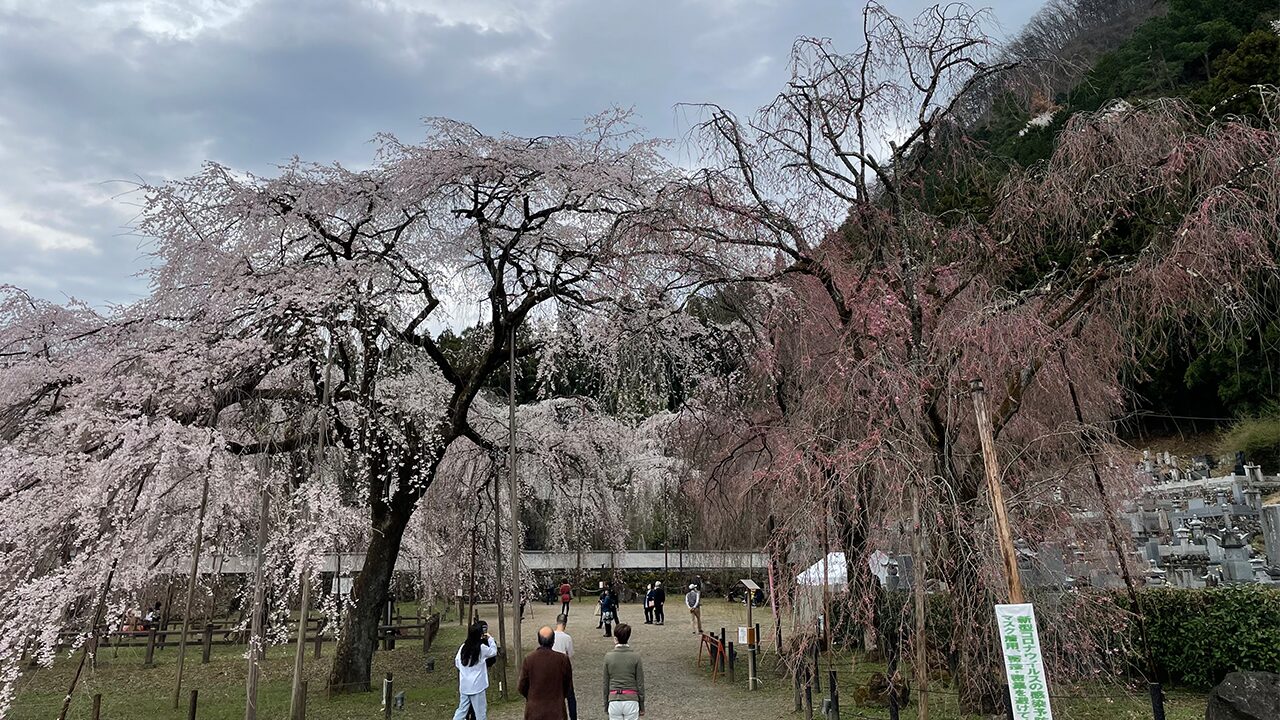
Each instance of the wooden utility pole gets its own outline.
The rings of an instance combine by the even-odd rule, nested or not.
[[[262,654],[263,632],[263,614],[265,599],[265,550],[268,532],[269,514],[269,490],[268,486],[269,470],[268,466],[269,460],[265,454],[259,458],[259,470],[262,487],[260,491],[260,512],[257,539],[256,554],[254,606],[252,611],[248,673],[246,693],[245,720],[256,720],[257,714],[258,684]]]
[[[305,661],[306,632],[309,618],[310,582],[310,569],[304,565],[300,570],[300,605],[297,642],[291,692],[290,720],[303,720],[305,713],[305,683],[302,678]],[[328,410],[331,397],[332,373],[334,358],[334,342],[332,336],[328,348],[321,405],[318,415],[316,445],[312,460],[312,472],[313,478],[323,464],[327,439]],[[304,530],[309,526],[310,513],[304,496],[301,524]],[[317,625],[317,638],[322,628]]]
[[[188,631],[189,633],[195,589],[197,581],[199,562],[202,546],[202,536],[209,492],[209,468],[205,469],[202,487],[202,494],[194,540],[193,554],[189,576],[182,627],[179,643],[175,687],[173,698],[173,707],[176,711],[179,707]]]
[[[516,328],[513,323],[510,328],[509,379],[509,430],[510,500],[512,551],[511,574],[513,644],[518,662],[523,656],[519,607],[520,603],[521,581],[519,498],[517,472],[516,426]]]
[[[768,587],[771,611],[775,626],[774,631],[775,651],[781,658],[783,650],[782,632],[777,595],[778,586],[775,581],[776,559],[775,554],[778,543],[775,542],[776,523],[774,515],[770,514],[767,519],[767,534],[768,538],[765,545],[767,553],[767,573]],[[664,567],[665,565],[665,544],[664,546]]]
[[[1000,481],[1000,469],[995,449],[993,434],[982,381],[974,378],[971,382],[971,391],[984,461],[987,484],[990,496],[997,533],[1009,585],[1009,603],[1020,604],[1025,602],[1012,535]]]
[[[310,593],[309,568],[304,566],[300,570],[301,594],[298,627],[298,635],[296,645],[291,693],[290,714],[290,720],[302,720],[303,707],[305,703],[303,673],[304,665],[306,637],[309,615],[309,597]],[[309,513],[304,511],[302,523],[306,523]],[[317,635],[321,630],[318,625]]]
[[[926,617],[926,590],[925,585],[926,571],[924,543],[923,539],[924,527],[922,520],[922,491],[918,484],[914,493],[912,513],[913,530],[912,535],[912,585],[914,604],[914,639],[913,643],[916,687],[917,691],[918,720],[928,720],[928,680]]]

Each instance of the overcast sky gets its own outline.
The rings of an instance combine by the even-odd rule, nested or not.
[[[296,154],[311,161],[367,165],[374,133],[388,130],[407,140],[421,135],[421,117],[446,116],[473,123],[489,133],[548,134],[576,132],[583,118],[612,106],[634,107],[641,123],[653,136],[680,137],[689,126],[677,103],[713,101],[744,114],[770,99],[786,79],[785,61],[793,40],[800,35],[831,37],[840,49],[853,50],[861,2],[805,0],[28,0],[0,0],[0,284],[15,284],[51,299],[79,298],[96,305],[135,300],[147,291],[137,272],[147,264],[140,238],[130,234],[130,181],[159,181],[191,174],[206,159],[262,174]],[[1001,0],[991,8],[1005,35],[1014,35],[1041,3],[1036,0]],[[898,15],[914,15],[930,1],[885,0]]]

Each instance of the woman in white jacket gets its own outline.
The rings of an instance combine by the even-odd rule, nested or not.
[[[486,633],[484,623],[477,622],[470,627],[466,641],[461,645],[455,658],[455,665],[459,673],[459,689],[460,701],[452,720],[465,720],[469,709],[474,710],[476,720],[487,720],[486,690],[489,684],[486,660],[497,655],[497,648],[493,639]]]

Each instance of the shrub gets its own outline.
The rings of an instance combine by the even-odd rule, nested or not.
[[[1280,672],[1280,589],[1249,584],[1200,589],[1144,588],[1140,593],[1150,643],[1160,680],[1191,687],[1210,688],[1230,672],[1247,670]],[[1071,627],[1044,627],[1047,617],[1070,618],[1072,608],[1090,607],[1094,613],[1113,607],[1128,611],[1130,604],[1126,593],[1121,590],[1063,594],[1040,591],[1033,600],[1040,609],[1041,637],[1047,653],[1062,650],[1060,639],[1072,635]],[[947,655],[950,650],[953,614],[948,593],[932,593],[928,599],[928,640],[932,654]],[[908,592],[884,593],[878,608],[879,630],[883,641],[894,642],[903,628],[909,636],[911,608]],[[1146,668],[1135,623],[1128,623],[1128,640],[1097,638],[1100,652],[1109,647],[1123,648],[1136,677]],[[835,628],[844,630],[843,637],[854,641],[859,634],[838,614]],[[1051,667],[1056,658],[1045,658]],[[1123,634],[1123,622],[1117,629]]]
[[[1221,450],[1232,453],[1241,449],[1250,461],[1263,466],[1266,469],[1274,469],[1280,462],[1280,415],[1245,419],[1236,422],[1226,433],[1219,444]]]
[[[1141,597],[1152,652],[1163,678],[1177,684],[1198,687],[1212,687],[1230,672],[1241,670],[1257,670],[1280,672],[1280,591],[1257,585],[1232,585],[1200,590],[1153,588],[1142,590]]]

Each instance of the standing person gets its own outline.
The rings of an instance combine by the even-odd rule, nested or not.
[[[604,700],[608,718],[612,720],[636,720],[645,714],[644,703],[645,692],[643,668],[641,658],[629,645],[632,629],[628,624],[618,624],[615,636],[616,643],[614,649],[605,655],[603,679]]]
[[[476,622],[469,629],[467,639],[460,647],[455,658],[455,665],[459,673],[459,704],[452,720],[466,720],[469,710],[474,712],[476,720],[487,720],[486,690],[489,684],[487,660],[497,656],[497,649],[493,639],[489,636],[483,623]]]
[[[559,591],[560,598],[562,605],[560,614],[568,615],[572,598],[571,587],[567,580],[564,580],[560,586]]]
[[[555,637],[552,649],[572,659],[574,652],[572,637],[566,631],[568,617],[562,613],[556,620]],[[567,697],[569,720],[577,720],[576,691],[571,691]]]
[[[571,662],[568,656],[554,651],[555,633],[550,627],[543,626],[538,632],[538,647],[523,660],[517,690],[526,699],[524,720],[566,720],[566,699],[574,693]]]
[[[653,603],[655,624],[660,625],[664,625],[665,621],[664,606],[666,595],[661,581],[655,581],[653,595]]]
[[[654,619],[653,600],[653,585],[650,584],[646,586],[645,596],[643,602],[644,606],[645,618],[644,624],[653,624]]]
[[[598,602],[598,614],[599,618],[598,622],[597,629],[601,629],[604,625],[606,615],[605,613],[608,603],[608,591],[602,587],[600,591],[600,594]]]
[[[689,590],[685,597],[686,604],[689,609],[691,616],[691,625],[695,634],[702,634],[700,606],[700,592],[695,584],[689,584]]]
[[[604,630],[603,637],[611,637],[613,634],[613,626],[617,621],[617,603],[616,596],[611,592],[606,590],[601,599],[601,619]]]

